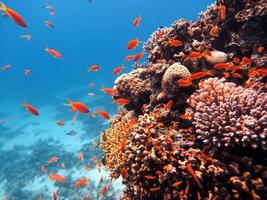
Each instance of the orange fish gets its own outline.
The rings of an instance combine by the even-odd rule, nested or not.
[[[209,32],[212,37],[216,37],[218,33],[218,26],[217,25],[213,26],[210,30],[210,32]]]
[[[50,158],[51,159],[46,162],[50,163],[54,163],[58,161],[60,159],[58,157],[54,156]]]
[[[117,67],[113,70],[113,74],[116,75],[120,73],[124,68],[124,65],[122,65]]]
[[[219,8],[219,18],[222,20],[224,20],[226,16],[226,7],[223,5],[221,5],[217,8]]]
[[[189,115],[185,114],[184,115],[180,115],[179,117],[184,120],[188,120],[189,119]]]
[[[143,56],[145,53],[143,51],[135,55],[134,60],[134,62],[138,62]]]
[[[162,43],[166,46],[178,47],[183,45],[183,42],[179,40],[175,39],[171,39],[168,41]]]
[[[229,63],[216,63],[213,67],[215,68],[213,69],[219,70],[223,70],[230,67]]]
[[[153,188],[148,189],[152,192],[160,190],[160,187],[155,187]]]
[[[246,65],[250,63],[251,61],[251,59],[246,57],[243,57],[241,62],[242,62],[243,65]]]
[[[210,71],[200,71],[202,72],[197,72],[191,75],[190,76],[188,79],[195,80],[200,79],[206,76],[214,76],[214,74]]]
[[[128,55],[125,57],[125,61],[128,61],[133,59],[137,56],[135,55]]]
[[[230,78],[230,73],[228,72],[223,72],[224,77],[226,78]]]
[[[238,73],[234,72],[235,73],[231,73],[233,77],[238,78],[242,78],[242,75]]]
[[[192,81],[189,79],[181,79],[177,81],[177,82],[180,87],[188,87],[192,85]]]
[[[167,110],[171,108],[173,104],[173,100],[169,100],[163,107],[164,110]]]
[[[121,138],[120,143],[120,149],[123,150],[126,148],[126,142],[125,138]]]
[[[78,188],[88,185],[89,182],[87,178],[81,178],[80,180],[76,181],[74,187],[77,188]]]
[[[177,187],[181,184],[183,183],[178,181],[177,181],[171,185],[173,186],[171,187]]]
[[[89,67],[88,68],[88,72],[93,71],[98,71],[102,68],[101,67],[97,65],[93,65]]]
[[[51,55],[55,57],[56,58],[62,58],[62,54],[60,52],[53,49],[51,49],[47,47],[46,46],[45,51],[46,51]]]
[[[11,18],[14,22],[20,26],[24,27],[25,29],[27,26],[25,22],[21,16],[15,11],[11,9],[6,6],[1,1],[0,3],[0,10],[1,10]]]
[[[83,113],[88,113],[89,111],[88,107],[84,104],[80,102],[74,102],[69,99],[67,99],[68,103],[69,104],[65,104],[65,106],[69,106],[71,107],[71,111]]]
[[[57,193],[55,192],[53,192],[53,200],[57,200]]]
[[[22,104],[30,113],[36,116],[40,115],[39,114],[39,113],[36,108],[32,106],[25,102],[25,103]]]
[[[195,173],[190,164],[186,164],[187,171],[189,172],[189,173],[198,184],[200,185],[200,183]]]
[[[128,43],[128,47],[127,48],[128,50],[132,50],[136,48],[137,46],[141,41],[137,38],[136,39],[130,40]]]
[[[77,158],[79,161],[83,161],[84,155],[83,157],[83,153],[79,153],[77,157]]]
[[[233,61],[235,64],[239,64],[240,60],[239,58],[235,57],[233,60]]]
[[[41,173],[46,173],[46,169],[44,165],[42,165],[41,168]]]
[[[11,65],[6,65],[2,67],[1,68],[2,72],[3,71],[7,70],[11,68]]]
[[[111,88],[107,88],[103,87],[101,90],[107,94],[112,96],[116,96],[118,93],[119,92],[115,89]]]
[[[108,190],[107,186],[103,186],[102,191],[101,189],[101,194],[104,196],[107,192],[107,188]]]
[[[31,70],[27,69],[25,70],[24,71],[25,75],[30,75],[31,74]]]
[[[65,165],[62,161],[61,166],[61,168],[65,168]]]
[[[262,53],[264,51],[264,47],[260,46],[262,47],[258,47],[257,49],[258,53]]]
[[[62,121],[58,121],[55,123],[59,126],[64,126],[66,124]]]
[[[203,56],[203,54],[198,52],[192,52],[186,57],[193,59],[202,58]]]
[[[113,100],[113,102],[119,105],[125,105],[129,103],[129,100],[128,100],[124,98],[121,98]]]
[[[155,176],[145,175],[144,178],[149,180],[156,179],[156,177]]]
[[[105,111],[103,110],[99,110],[99,109],[94,112],[98,114],[103,118],[109,120],[110,118],[109,114]]]
[[[52,180],[57,182],[64,183],[66,182],[66,178],[63,176],[56,174],[50,174],[48,177]]]
[[[127,172],[125,168],[123,168],[120,170],[122,178],[125,179],[127,178]]]
[[[133,20],[133,24],[135,27],[139,26],[141,20],[141,16],[139,16]]]
[[[94,157],[92,161],[96,164],[97,164],[98,160],[97,161],[97,157]]]

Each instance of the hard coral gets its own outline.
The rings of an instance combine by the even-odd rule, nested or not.
[[[267,94],[258,92],[252,89],[245,89],[241,87],[237,87],[236,84],[225,82],[225,79],[211,78],[199,83],[199,89],[187,101],[191,108],[187,109],[187,112],[192,118],[193,125],[195,126],[197,137],[206,144],[212,144],[218,146],[234,147],[237,146],[249,146],[256,149],[259,146],[266,150],[267,148]]]

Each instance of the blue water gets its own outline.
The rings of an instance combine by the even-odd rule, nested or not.
[[[8,199],[21,200],[37,199],[40,194],[43,199],[51,199],[52,191],[57,191],[60,199],[81,199],[82,195],[90,193],[93,199],[116,199],[111,188],[107,197],[102,197],[98,195],[101,185],[91,186],[89,192],[89,188],[74,190],[71,174],[77,174],[84,165],[90,163],[90,159],[95,155],[101,158],[101,153],[90,144],[90,140],[98,137],[109,124],[99,117],[94,119],[87,115],[79,115],[77,121],[73,126],[69,123],[73,115],[64,104],[67,98],[85,103],[92,111],[97,108],[107,110],[111,115],[116,113],[117,107],[111,103],[111,98],[103,94],[99,89],[104,86],[111,87],[117,76],[112,74],[112,70],[123,63],[126,68],[123,72],[129,72],[132,68],[132,62],[125,62],[124,57],[129,54],[126,48],[128,41],[137,37],[144,43],[153,31],[161,26],[168,26],[177,19],[182,18],[192,20],[197,19],[199,13],[214,1],[208,0],[197,1],[193,0],[182,1],[171,0],[94,0],[90,3],[86,0],[42,1],[30,0],[10,1],[4,0],[4,4],[20,13],[29,27],[24,29],[15,24],[9,17],[0,17],[0,36],[1,40],[0,67],[8,64],[13,67],[7,71],[0,71],[0,89],[1,93],[0,104],[0,120],[5,122],[0,128],[0,157],[1,161],[0,170],[0,198],[8,197]],[[68,182],[63,186],[48,180],[47,175],[40,174],[40,165],[46,164],[48,173],[57,172],[60,163],[48,166],[46,161],[56,154],[68,166],[63,173],[70,177]],[[32,117],[21,105],[24,100],[38,108],[40,117]],[[63,54],[63,59],[56,59],[43,50],[46,46],[59,51]],[[101,71],[87,73],[87,67],[94,64],[101,65]],[[78,151],[86,154],[84,164],[78,163],[76,156]],[[132,20],[140,15],[143,16],[139,28],[133,27]],[[55,7],[56,15],[50,16],[49,11],[45,7],[48,2]],[[53,22],[55,27],[51,29],[44,24],[45,19]],[[65,127],[56,127],[55,122],[61,120],[66,122]],[[71,138],[65,134],[71,130],[75,130],[78,134]],[[33,38],[28,41],[19,36],[25,34],[31,34]],[[27,77],[24,73],[24,69],[30,69],[32,74]],[[130,54],[142,51],[142,44]],[[87,92],[95,92],[95,97],[88,97]],[[88,86],[92,81],[96,84],[92,90]],[[38,178],[43,180],[41,182],[33,183]],[[46,181],[54,187],[46,187]],[[146,62],[146,55],[140,62]]]

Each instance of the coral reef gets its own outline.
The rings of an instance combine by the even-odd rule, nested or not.
[[[122,199],[164,199],[168,200],[177,199],[267,199],[267,98],[266,89],[267,55],[265,51],[267,47],[267,31],[264,27],[267,23],[267,0],[218,0],[201,13],[198,21],[190,22],[183,19],[177,20],[169,27],[160,28],[153,33],[143,47],[148,54],[148,64],[136,65],[133,71],[118,78],[115,82],[115,87],[118,91],[118,95],[113,98],[128,98],[130,103],[124,106],[111,121],[113,127],[106,130],[106,134],[102,135],[101,143],[106,167],[112,170],[111,177],[116,178],[121,175],[126,188]],[[119,151],[120,137],[127,137],[123,151]],[[129,129],[122,126],[135,118],[139,120]],[[178,84],[182,79],[186,84],[182,85]],[[206,79],[206,75],[215,77]]]

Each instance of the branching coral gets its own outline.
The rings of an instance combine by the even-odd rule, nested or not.
[[[195,127],[198,138],[206,144],[211,143],[219,147],[222,146],[231,147],[240,145],[241,146],[248,146],[256,148],[260,145],[263,149],[267,149],[267,93],[260,93],[252,89],[245,89],[241,87],[237,87],[234,83],[229,83],[225,82],[225,79],[211,78],[200,83],[199,88],[188,100],[188,102],[191,107],[187,112],[192,118],[193,124]]]

